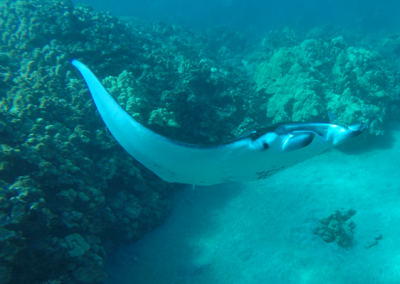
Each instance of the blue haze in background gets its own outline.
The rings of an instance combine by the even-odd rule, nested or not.
[[[225,24],[233,29],[243,32],[253,29],[260,30],[279,29],[287,26],[305,28],[323,24],[333,24],[351,28],[362,28],[371,32],[383,28],[391,30],[400,27],[400,1],[355,0],[351,1],[339,0],[334,1],[306,0],[301,1],[291,0],[270,1],[228,0],[206,0],[200,1],[178,0],[153,0],[141,1],[119,0],[110,1],[102,0],[74,0],[73,4],[84,3],[89,5],[97,10],[108,11],[117,16],[126,16],[135,17],[147,21],[164,21],[169,24],[186,25],[192,28],[203,28],[214,25]]]

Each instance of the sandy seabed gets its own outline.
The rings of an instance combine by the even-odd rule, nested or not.
[[[163,225],[146,235],[135,244],[122,249],[108,261],[107,269],[110,276],[106,284],[156,283],[225,284],[258,283],[335,284],[349,283],[354,284],[400,284],[400,125],[395,124],[380,137],[371,142],[347,149],[331,150],[263,181],[229,184],[207,187],[196,187],[195,193],[190,186],[176,193],[173,199],[174,211]],[[326,243],[311,232],[318,222],[328,211],[353,208],[358,212],[352,219],[357,225],[352,247],[348,248],[339,247],[336,243]],[[375,235],[378,231],[383,237],[376,246],[366,250],[365,246]]]

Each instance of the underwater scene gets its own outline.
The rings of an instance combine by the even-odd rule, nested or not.
[[[400,89],[400,1],[301,1],[219,0],[189,1],[181,0],[115,1],[75,0],[0,0],[0,284],[176,284],[180,283],[199,284],[400,284]]]

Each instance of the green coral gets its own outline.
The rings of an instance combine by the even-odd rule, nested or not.
[[[257,90],[262,98],[263,104],[260,110],[265,110],[267,117],[273,118],[273,122],[292,121],[311,121],[323,118],[327,109],[338,115],[337,123],[350,124],[359,121],[368,123],[370,133],[378,135],[383,133],[383,123],[390,108],[390,102],[396,99],[390,86],[393,85],[394,76],[384,66],[378,53],[364,48],[348,47],[341,36],[328,41],[309,39],[305,40],[298,45],[290,47],[283,47],[276,50],[268,60],[260,63],[254,77],[257,86]]]
[[[75,233],[76,234],[72,234],[65,237],[65,240],[68,246],[69,251],[68,253],[70,257],[76,257],[84,255],[90,248],[90,245],[84,241],[84,240],[79,234]]]
[[[143,116],[146,115],[145,111],[148,110],[148,95],[143,87],[138,84],[132,72],[124,71],[116,77],[109,76],[103,80],[103,83],[110,93],[126,111],[136,119],[141,122],[143,122]]]
[[[154,125],[173,127],[180,127],[178,123],[176,121],[176,117],[174,113],[175,112],[168,112],[166,108],[160,108],[156,110],[154,110],[150,113],[149,122],[148,120],[149,125]]]
[[[76,280],[80,283],[97,283],[102,281],[106,279],[107,278],[107,274],[103,271],[90,267],[82,267],[75,270],[74,269],[73,275]]]

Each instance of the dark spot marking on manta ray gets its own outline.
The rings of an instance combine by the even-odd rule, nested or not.
[[[263,142],[263,146],[264,150],[269,149],[269,144],[267,142]]]
[[[261,176],[271,174],[269,173],[276,171],[274,170],[267,170],[269,171],[256,172],[256,175]]]
[[[262,179],[266,179],[268,177],[272,175],[270,174],[266,174],[261,176],[260,176],[256,179],[258,180]]]
[[[267,170],[269,171],[256,172],[257,177],[258,175],[257,179],[259,180],[260,179],[264,179],[272,175],[277,170]]]

